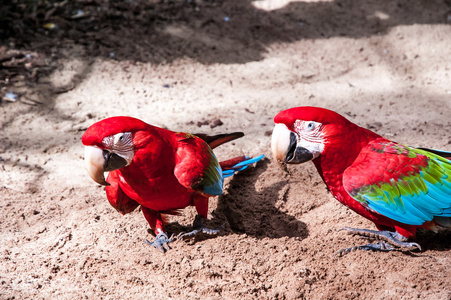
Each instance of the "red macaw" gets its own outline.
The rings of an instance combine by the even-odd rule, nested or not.
[[[298,107],[282,111],[274,117],[275,127],[273,132],[271,145],[274,159],[284,168],[288,164],[298,164],[311,160],[333,196],[340,202],[364,217],[374,222],[379,231],[350,228],[343,228],[352,233],[377,239],[378,243],[344,249],[338,252],[340,255],[356,249],[373,250],[391,250],[397,247],[404,249],[422,249],[417,243],[407,242],[409,238],[413,238],[418,228],[436,230],[438,226],[451,227],[451,152],[405,146],[389,140],[371,131],[358,126],[337,113],[326,109],[314,107]]]
[[[90,176],[95,182],[106,186],[106,194],[110,204],[123,214],[131,212],[140,205],[145,218],[156,235],[155,241],[147,243],[163,251],[170,249],[168,244],[175,239],[168,237],[165,231],[165,214],[178,214],[178,210],[191,205],[195,206],[198,213],[193,226],[194,230],[178,237],[189,237],[200,231],[211,234],[217,233],[220,229],[214,230],[203,227],[203,221],[207,218],[209,197],[222,194],[224,178],[230,176],[263,158],[263,155],[252,159],[242,156],[219,163],[211,149],[227,142],[243,136],[241,132],[211,136],[202,134],[196,135],[179,132],[175,132],[149,125],[142,121],[131,117],[111,117],[98,122],[89,127],[82,137],[82,142],[85,146],[85,157],[86,167]],[[110,172],[105,181],[104,172]]]

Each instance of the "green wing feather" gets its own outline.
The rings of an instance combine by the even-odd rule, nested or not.
[[[420,225],[437,217],[451,217],[451,161],[439,155],[420,149],[403,146],[384,139],[380,139],[373,142],[363,149],[357,159],[343,174],[343,184],[349,195],[370,209],[399,222],[414,225]]]
[[[178,133],[179,140],[177,141],[176,164],[174,173],[180,183],[189,189],[210,195],[218,195],[222,194],[223,182],[224,181],[219,163],[209,146],[201,139],[193,135],[184,133]]]

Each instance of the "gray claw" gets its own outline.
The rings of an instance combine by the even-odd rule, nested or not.
[[[353,251],[359,250],[386,251],[390,251],[395,250],[395,247],[399,248],[402,250],[413,250],[416,248],[421,251],[420,245],[416,243],[411,243],[407,242],[407,238],[403,236],[396,232],[384,231],[378,231],[345,227],[338,230],[346,230],[349,234],[358,235],[363,237],[372,238],[378,240],[376,243],[348,248],[343,249],[336,252],[333,256],[341,256]]]
[[[200,215],[197,215],[193,224],[193,230],[189,232],[183,233],[185,232],[181,232],[177,237],[178,240],[182,239],[189,238],[194,236],[200,232],[210,235],[212,235],[216,234],[221,231],[224,227],[225,224],[223,224],[216,229],[211,229],[204,227],[203,223],[205,218]]]
[[[196,235],[200,232],[210,235],[214,235],[218,233],[223,229],[225,224],[223,224],[216,229],[212,229],[204,227],[196,228],[189,232],[181,232],[177,237],[177,239],[183,239],[192,237]]]
[[[178,240],[188,238],[194,236],[199,232],[201,231],[199,229],[195,229],[189,232],[182,232],[178,234],[177,238]]]
[[[386,252],[394,250],[393,246],[385,242],[381,241],[377,241],[376,243],[359,246],[352,247],[339,250],[334,254],[334,257],[338,256],[340,257],[345,255],[351,252],[359,250],[372,251],[379,251]]]
[[[145,243],[155,248],[160,250],[163,254],[164,253],[170,249],[169,243],[173,242],[174,240],[174,235],[173,233],[169,239],[165,232],[162,232],[158,234],[153,242],[149,242],[148,240],[145,240]]]

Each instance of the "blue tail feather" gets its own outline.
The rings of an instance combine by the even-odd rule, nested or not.
[[[226,178],[231,176],[237,172],[241,171],[245,169],[250,165],[259,161],[264,158],[264,155],[261,155],[254,158],[247,159],[233,166],[231,169],[225,170],[222,171],[223,178]]]

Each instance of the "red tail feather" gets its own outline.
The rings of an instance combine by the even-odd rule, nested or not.
[[[219,163],[220,165],[222,170],[226,170],[230,169],[237,164],[245,160],[246,160],[246,156],[239,156]]]
[[[239,138],[244,136],[244,133],[240,132],[236,132],[227,134],[222,134],[211,136],[210,136],[206,134],[193,134],[196,136],[200,138],[206,142],[210,147],[212,149],[213,149],[225,143]]]
[[[181,209],[176,209],[172,210],[168,210],[160,211],[161,214],[170,215],[181,216],[183,214]]]

